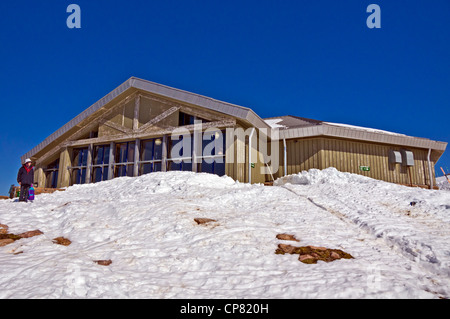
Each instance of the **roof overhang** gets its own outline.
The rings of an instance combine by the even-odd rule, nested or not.
[[[301,138],[319,136],[327,136],[339,138],[359,140],[377,143],[395,145],[407,147],[430,149],[443,153],[446,149],[447,143],[445,142],[434,141],[429,139],[409,136],[401,134],[397,134],[378,130],[367,129],[349,126],[345,126],[333,124],[333,123],[322,122],[319,124],[305,127],[281,129],[279,135],[281,139]]]

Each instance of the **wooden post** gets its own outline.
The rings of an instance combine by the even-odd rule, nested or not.
[[[133,175],[134,177],[138,176],[139,172],[139,163],[138,165],[140,154],[139,155],[140,145],[140,139],[136,139],[135,141],[134,158],[134,164],[133,169],[134,167],[133,173]]]
[[[193,140],[192,161],[192,171],[197,172],[198,170],[198,163],[201,163],[202,149],[202,122],[200,121],[195,120],[193,136]]]
[[[167,170],[167,163],[168,145],[168,135],[163,135],[162,144],[162,165],[161,170],[162,172],[166,172]]]
[[[109,158],[108,173],[108,180],[111,180],[114,176],[114,170],[115,154],[114,147],[115,149],[115,144],[114,142],[110,142]]]
[[[67,148],[65,148],[61,151],[60,156],[58,178],[57,188],[61,188],[70,186],[70,179],[71,173],[68,167],[72,166],[71,159],[71,151]]]
[[[37,182],[37,187],[45,187],[46,185],[46,177],[45,172],[44,172],[42,167],[36,167],[35,170],[34,181],[36,185]]]
[[[91,179],[92,164],[93,158],[93,144],[89,144],[88,149],[87,162],[86,167],[86,171],[85,182],[86,184],[90,183]]]
[[[139,123],[139,118],[140,102],[140,98],[141,98],[139,94],[137,96],[136,94],[135,101],[134,115],[133,120],[133,131],[135,131],[138,129]]]

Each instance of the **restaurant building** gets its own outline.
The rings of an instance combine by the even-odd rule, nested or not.
[[[137,176],[153,172],[178,170],[227,175],[240,182],[259,183],[269,182],[279,177],[313,168],[322,169],[333,166],[340,171],[359,174],[389,182],[430,188],[435,186],[434,165],[446,149],[447,143],[379,130],[333,123],[293,116],[281,116],[265,119],[260,118],[252,109],[232,104],[140,79],[132,77],[60,128],[31,150],[22,156],[21,161],[30,158],[35,162],[35,180],[39,187],[60,188],[76,184],[93,183],[123,176]]]

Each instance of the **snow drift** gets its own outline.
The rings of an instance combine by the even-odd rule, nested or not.
[[[277,180],[274,187],[238,183],[230,178],[201,173],[181,172],[154,173],[134,178],[124,177],[95,184],[73,186],[62,192],[38,195],[33,203],[20,203],[10,200],[0,201],[0,224],[8,225],[13,234],[39,229],[44,235],[21,239],[0,248],[0,298],[431,298],[450,297],[450,251],[447,244],[450,233],[450,192],[408,188],[330,169],[312,170]],[[297,260],[299,256],[274,254],[278,244],[283,243],[318,246],[344,250],[355,258],[305,265]],[[300,243],[293,243],[275,238],[281,233],[292,234]],[[62,236],[72,242],[67,246],[56,245],[52,240]],[[209,218],[215,222],[198,225],[195,218]],[[99,265],[95,260],[112,260],[108,266]]]

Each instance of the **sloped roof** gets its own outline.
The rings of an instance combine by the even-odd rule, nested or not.
[[[361,140],[378,143],[397,145],[406,147],[410,147],[432,149],[442,153],[446,150],[447,142],[434,141],[426,138],[414,137],[403,134],[376,129],[344,124],[328,122],[289,115],[287,116],[273,117],[264,119],[271,127],[279,129],[279,139],[299,138],[319,136],[328,136],[342,138]]]
[[[202,107],[232,116],[241,120],[253,126],[261,128],[265,127],[270,135],[270,126],[265,122],[251,109],[222,101],[216,100],[212,98],[189,92],[167,86],[141,79],[135,77],[131,77],[111,92],[95,103],[49,136],[39,144],[21,157],[22,162],[26,158],[32,157],[51,143],[64,136],[67,132],[102,108],[107,104],[130,89],[136,89],[141,90],[174,100]]]

